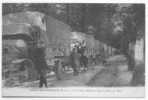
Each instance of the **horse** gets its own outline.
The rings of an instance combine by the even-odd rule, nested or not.
[[[54,57],[59,59],[58,63],[61,63],[57,65],[61,65],[63,69],[67,67],[65,66],[71,67],[73,69],[73,73],[74,75],[78,75],[80,67],[80,54],[76,52],[78,51],[75,49],[77,48],[73,49],[69,56],[64,56]]]

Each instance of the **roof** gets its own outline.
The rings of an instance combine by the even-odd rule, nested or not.
[[[43,25],[44,23],[42,21],[43,16],[44,18],[44,14],[37,12],[33,12],[27,11],[25,12],[21,12],[8,14],[3,16],[2,18],[3,24],[2,22],[3,28],[1,29],[3,29],[2,33],[4,34],[2,35],[12,34],[29,33],[29,28],[34,25],[40,27],[40,29],[45,30],[45,25]]]
[[[25,34],[29,35],[29,28],[30,26],[25,24],[19,23],[13,23],[11,24],[3,25],[2,30],[2,35],[12,35],[21,34]]]

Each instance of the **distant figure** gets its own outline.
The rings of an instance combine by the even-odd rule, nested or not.
[[[88,59],[85,55],[84,52],[85,54],[86,46],[85,41],[83,39],[82,43],[81,43],[76,47],[77,49],[77,53],[80,54],[80,63],[82,67],[84,67],[85,72],[88,68],[87,64],[88,66]]]

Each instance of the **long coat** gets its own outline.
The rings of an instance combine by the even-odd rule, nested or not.
[[[39,48],[35,47],[37,48],[33,48],[32,52],[30,54],[33,61],[36,69],[37,69],[38,73],[40,73],[41,75],[42,71],[43,71],[47,70],[47,66],[45,57],[45,53],[44,48]]]

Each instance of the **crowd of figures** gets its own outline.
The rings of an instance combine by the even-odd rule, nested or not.
[[[100,62],[103,57],[99,54],[86,55],[86,52],[88,49],[86,45],[86,41],[85,40],[81,41],[75,41],[75,42],[71,44],[69,55],[55,55],[53,59],[54,59],[54,64],[53,66],[49,66],[51,65],[47,63],[48,59],[44,56],[51,55],[46,52],[45,52],[47,48],[44,42],[40,41],[40,37],[41,36],[37,35],[41,33],[37,31],[33,31],[31,34],[34,36],[33,41],[27,42],[29,41],[25,41],[27,44],[28,42],[26,49],[27,47],[27,54],[24,56],[17,58],[15,63],[11,62],[9,63],[13,63],[11,65],[17,66],[15,65],[20,65],[19,71],[18,72],[24,71],[24,69],[28,69],[27,76],[26,81],[30,80],[33,81],[37,79],[39,79],[40,80],[39,87],[42,87],[44,83],[47,88],[47,73],[53,71],[55,72],[57,79],[61,79],[62,73],[63,70],[65,73],[67,68],[72,70],[74,75],[78,75],[82,70],[85,71],[89,70],[88,69],[88,66],[90,66],[90,64],[98,64],[98,62]],[[23,53],[24,52],[20,52],[21,56]],[[6,56],[6,54],[2,54],[5,56]],[[13,58],[12,60],[14,60]],[[9,54],[8,55],[9,57]],[[10,74],[9,75],[10,77]]]
[[[18,73],[22,73],[23,74],[21,75],[15,76],[16,79],[18,76],[19,80],[18,78],[19,83],[26,81],[33,81],[37,79],[41,80],[40,81],[39,87],[42,87],[44,83],[47,88],[47,73],[49,73],[53,71],[55,72],[57,79],[63,79],[61,78],[62,74],[62,71],[67,72],[69,69],[72,70],[72,71],[74,75],[78,75],[80,71],[87,71],[90,64],[98,64],[99,59],[102,58],[100,54],[96,54],[96,55],[93,54],[89,56],[85,53],[88,49],[88,47],[86,45],[86,41],[76,41],[73,43],[72,43],[70,48],[69,55],[64,55],[66,54],[60,55],[56,55],[52,58],[54,62],[53,66],[51,66],[48,62],[49,59],[46,58],[47,55],[51,55],[46,52],[46,50],[47,48],[44,42],[39,41],[40,40],[37,38],[33,39],[35,40],[28,43],[31,43],[27,45],[26,49],[25,49],[27,53],[24,54],[23,50],[19,49],[20,51],[19,55],[23,55],[17,58],[11,60],[13,61],[9,61],[9,63],[15,67],[18,66],[18,69],[16,69]],[[4,78],[10,78],[8,77],[13,75],[9,74],[14,72],[6,71],[8,72],[4,72]],[[10,54],[9,53],[5,53],[4,52],[3,57],[8,56],[9,58]],[[11,78],[13,78],[12,76],[9,81],[12,82]],[[40,32],[34,32],[37,34]],[[36,37],[38,37],[38,35],[33,36]],[[9,84],[12,86],[13,86],[13,84]],[[66,51],[62,51],[62,53],[64,52]],[[25,73],[24,75],[23,73],[24,71]],[[8,62],[7,65],[9,66]],[[59,46],[58,50],[60,48]],[[24,79],[23,80],[23,81],[20,80]],[[5,82],[8,83],[10,83],[9,82]],[[6,51],[8,50],[3,50]],[[20,78],[23,77],[25,78]],[[5,85],[8,86],[10,85]],[[15,71],[14,73],[16,73]]]
[[[83,41],[78,43],[78,42],[74,45],[73,46],[70,52],[70,55],[66,56],[55,56],[54,59],[55,59],[54,62],[54,66],[52,70],[54,70],[55,73],[58,80],[59,79],[60,81],[62,74],[62,72],[67,70],[65,69],[72,69],[73,73],[73,75],[77,75],[81,72],[84,71],[84,72],[88,70],[88,66],[90,66],[90,64],[98,64],[98,60],[100,62],[104,61],[99,59],[103,59],[102,58],[100,54],[94,56],[92,55],[89,57],[85,55],[86,45],[85,46],[85,41]],[[39,87],[42,87],[44,83],[47,88],[47,82],[46,75],[47,69],[50,69],[51,71],[51,66],[48,66],[45,59],[44,47],[43,46],[39,46],[35,48],[31,55],[34,55],[33,59],[33,63],[34,62],[39,75],[40,84]]]
[[[70,48],[69,55],[56,55],[52,58],[54,62],[53,66],[51,66],[48,62],[49,59],[46,59],[46,56],[49,55],[46,51],[47,48],[44,42],[39,41],[39,39],[38,38],[34,38],[35,41],[31,41],[30,43],[34,42],[32,43],[34,44],[28,44],[27,50],[27,54],[16,59],[12,59],[11,65],[14,65],[14,67],[18,65],[19,65],[19,67],[18,72],[22,73],[23,71],[27,70],[25,76],[26,74],[24,81],[33,81],[37,79],[39,79],[40,80],[39,87],[42,87],[44,83],[47,88],[47,74],[53,71],[54,71],[57,78],[58,79],[62,79],[62,72],[67,72],[68,70],[72,70],[73,74],[73,75],[77,75],[81,72],[84,71],[84,72],[88,70],[88,67],[92,65],[96,65],[101,62],[102,62],[104,58],[102,55],[104,53],[98,54],[93,54],[88,56],[85,52],[89,49],[88,48],[86,45],[86,41],[76,41],[73,43],[72,43]],[[24,53],[22,52],[18,53],[22,55]],[[5,72],[4,76],[6,76],[5,78],[7,77]],[[11,76],[10,72],[9,74],[8,77]],[[23,78],[19,78],[18,82],[20,79],[24,79]],[[8,54],[2,54],[5,56]],[[59,46],[58,50],[60,48]],[[17,76],[20,77],[20,76],[21,75]],[[37,36],[39,35],[34,35]],[[62,52],[64,52],[63,50]],[[9,57],[9,54],[8,55]]]

